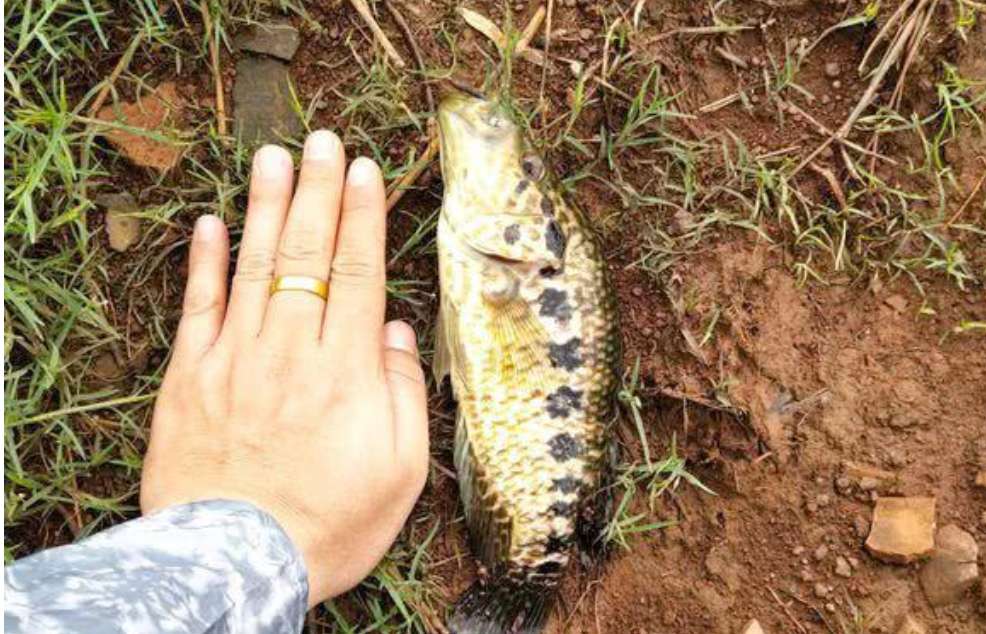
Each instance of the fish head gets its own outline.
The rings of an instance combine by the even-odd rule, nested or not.
[[[554,268],[559,268],[563,241],[558,225],[539,203],[541,196],[534,182],[544,177],[543,163],[532,150],[520,128],[503,105],[494,101],[457,93],[444,99],[439,108],[438,117],[441,146],[441,164],[445,189],[442,213],[446,221],[473,252],[492,257],[503,263],[522,263]]]
[[[503,210],[511,186],[521,178],[521,160],[525,145],[522,132],[503,105],[496,101],[474,97],[463,93],[453,93],[441,102],[438,113],[439,131],[441,146],[441,164],[446,193],[458,197],[467,196],[480,197],[489,209]]]

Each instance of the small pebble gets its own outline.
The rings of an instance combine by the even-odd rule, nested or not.
[[[839,77],[840,73],[840,65],[836,62],[830,62],[825,64],[824,71],[826,76],[832,79]]]
[[[825,598],[828,594],[828,589],[823,583],[819,582],[814,584],[813,591],[816,597],[821,598]]]
[[[852,577],[852,568],[848,560],[840,556],[836,558],[834,571],[836,575],[846,578]]]
[[[829,547],[823,544],[817,547],[814,552],[813,555],[816,561],[822,561],[828,555],[829,551]]]

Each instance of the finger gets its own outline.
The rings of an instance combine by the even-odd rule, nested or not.
[[[297,188],[278,247],[275,268],[275,276],[294,275],[310,276],[323,280],[328,279],[338,220],[344,178],[345,158],[342,143],[332,131],[320,130],[310,135],[306,143]],[[307,343],[321,335],[322,318],[325,310],[325,300],[309,292],[285,291],[272,295],[263,327],[274,337]]]
[[[344,343],[355,359],[374,358],[379,352],[385,305],[385,194],[380,170],[372,160],[362,157],[354,160],[350,167],[343,195],[342,212],[331,270],[330,291],[323,335],[328,345],[335,346]],[[351,337],[354,332],[366,333],[364,337]]]
[[[393,407],[395,426],[394,432],[395,444],[398,454],[408,466],[423,478],[427,471],[428,445],[427,395],[424,374],[418,357],[415,332],[410,325],[401,321],[393,321],[386,324],[383,329],[384,351],[384,369]]]
[[[185,359],[197,359],[212,346],[219,335],[226,310],[226,282],[229,260],[229,246],[227,230],[223,222],[215,215],[203,215],[197,219],[193,233],[190,250],[188,277],[185,290],[182,313],[175,341],[175,357]]]
[[[245,226],[239,250],[224,333],[228,331],[231,336],[255,338],[260,332],[268,302],[270,285],[273,275],[276,249],[290,202],[293,185],[293,163],[290,153],[284,148],[268,145],[257,151],[254,157]]]

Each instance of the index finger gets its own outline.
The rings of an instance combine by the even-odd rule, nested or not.
[[[378,360],[381,356],[381,333],[385,309],[385,192],[380,168],[370,159],[360,156],[350,166],[344,188],[341,214],[329,281],[329,297],[323,325],[323,340],[330,344],[345,345],[355,362],[368,358],[364,353]]]

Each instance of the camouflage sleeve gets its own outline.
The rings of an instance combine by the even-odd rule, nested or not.
[[[224,634],[234,632],[263,634],[300,633],[306,608],[308,591],[307,576],[301,555],[275,519],[248,503],[224,500],[213,500],[177,506],[119,525],[76,544],[43,551],[5,567],[4,627],[8,633],[139,633]]]

